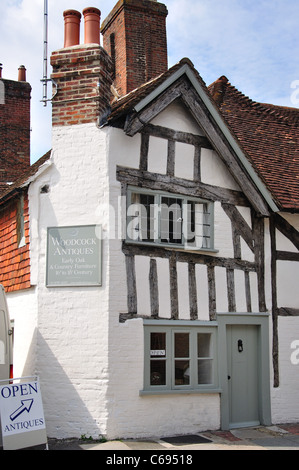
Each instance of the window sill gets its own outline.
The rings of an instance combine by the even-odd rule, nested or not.
[[[198,253],[217,253],[220,251],[219,250],[212,248],[194,248],[182,245],[171,244],[150,242],[136,241],[128,239],[126,239],[125,242],[128,245],[130,245],[160,248],[185,252]]]
[[[160,390],[162,389],[156,390],[140,390],[139,393],[140,396],[157,395],[167,395],[167,394],[171,395],[184,394],[184,395],[189,394],[218,394],[222,392],[222,388],[213,388],[209,389],[191,389],[193,390],[176,389]]]

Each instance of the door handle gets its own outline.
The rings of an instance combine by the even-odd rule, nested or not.
[[[227,377],[229,381],[231,378],[231,376],[229,375]]]
[[[243,343],[241,339],[239,339],[238,342],[238,351],[240,354],[243,350]]]

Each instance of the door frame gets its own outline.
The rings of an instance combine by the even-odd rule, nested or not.
[[[227,355],[227,325],[253,325],[258,327],[258,345],[259,375],[258,380],[259,388],[258,393],[259,397],[258,402],[260,425],[271,425],[271,407],[270,384],[270,358],[269,335],[269,313],[263,313],[255,314],[247,313],[217,313],[218,329],[218,343],[219,365],[219,375],[221,391],[221,430],[230,430],[229,405],[228,370]]]

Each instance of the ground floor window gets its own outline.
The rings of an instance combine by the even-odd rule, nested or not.
[[[216,327],[206,326],[194,326],[190,327],[174,326],[155,326],[145,325],[144,329],[145,333],[145,352],[144,385],[145,390],[181,390],[216,389],[218,384],[217,363]]]

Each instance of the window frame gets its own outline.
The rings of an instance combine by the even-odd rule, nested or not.
[[[132,186],[128,186],[127,193],[126,220],[126,242],[129,243],[153,246],[161,246],[163,247],[196,251],[213,252],[219,251],[214,248],[214,202],[206,199],[185,195],[163,191],[140,188]],[[147,239],[145,240],[135,240],[129,236],[128,225],[137,216],[130,213],[130,207],[132,208],[134,204],[132,196],[134,194],[147,195],[153,197],[156,211],[154,217],[154,227],[153,232],[154,236],[153,241]],[[164,242],[161,238],[162,231],[161,226],[161,217],[162,199],[164,198],[182,200],[182,214],[181,243]],[[202,238],[207,238],[209,241],[209,246],[205,247],[203,245],[199,246],[193,245],[192,242],[186,241],[184,236],[185,222],[186,219],[188,224],[188,217],[185,216],[188,209],[188,204],[193,202],[202,204],[207,206],[207,210],[203,215],[209,219],[208,224],[202,224],[203,226],[207,226],[209,232],[208,237],[202,236]],[[149,231],[148,226],[146,231]]]
[[[218,331],[216,322],[207,322],[195,321],[193,325],[188,325],[187,322],[179,321],[170,321],[170,324],[162,324],[160,320],[158,325],[154,320],[144,320],[144,385],[143,390],[139,392],[141,395],[150,394],[177,393],[220,393],[219,382],[217,338]],[[151,385],[151,360],[153,360],[150,353],[151,349],[151,333],[166,333],[166,352],[165,356],[166,366],[166,381],[165,385]],[[189,345],[190,376],[189,384],[175,384],[175,343],[174,339],[176,333],[188,333],[190,338]],[[198,359],[197,348],[197,334],[211,334],[211,356],[207,359],[212,360],[211,383],[205,384],[198,383],[197,368]]]

